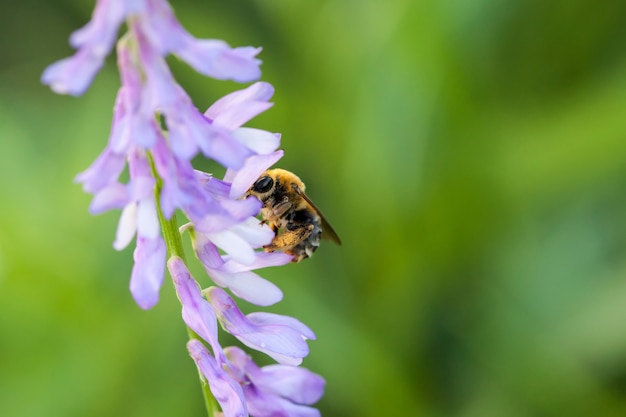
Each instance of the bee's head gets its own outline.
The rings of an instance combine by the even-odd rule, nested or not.
[[[264,199],[263,197],[269,193],[274,189],[275,183],[274,179],[266,173],[259,178],[255,182],[251,187],[248,194],[254,196],[263,201]]]
[[[263,194],[271,190],[274,185],[274,181],[273,178],[268,175],[263,175],[265,176],[260,177],[253,185],[251,188],[252,191],[256,193]]]

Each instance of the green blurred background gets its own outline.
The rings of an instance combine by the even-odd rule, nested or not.
[[[262,272],[284,290],[285,301],[267,310],[297,316],[318,333],[304,365],[327,378],[327,391],[318,405],[324,416],[454,416],[473,417],[564,416],[626,416],[626,1],[465,0],[318,0],[171,0],[180,21],[197,37],[225,39],[233,45],[263,45],[263,78],[276,86],[275,106],[251,125],[282,133],[286,155],[279,165],[297,172],[344,242],[342,247],[325,243],[310,261]],[[0,4],[0,416],[204,416],[195,367],[185,351],[186,334],[173,288],[166,280],[158,306],[142,312],[127,292],[133,251],[115,252],[111,246],[119,212],[92,217],[86,212],[90,199],[72,179],[92,162],[107,141],[118,77],[112,57],[83,98],[59,97],[38,82],[45,66],[71,53],[67,40],[71,31],[87,23],[94,1],[66,0],[32,0]],[[176,76],[202,110],[238,84],[207,79],[171,59]],[[199,159],[196,166],[222,173]],[[195,265],[196,277],[206,286],[208,282]]]

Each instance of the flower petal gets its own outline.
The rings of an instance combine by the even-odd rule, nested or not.
[[[163,181],[163,186],[161,194],[161,208],[165,217],[169,219],[174,213],[177,207],[183,209],[190,220],[196,224],[204,217],[220,209],[218,203],[203,190],[202,182],[198,181],[196,172],[189,161],[177,159],[172,155],[163,137],[157,143],[152,152],[156,169]]]
[[[197,283],[192,277],[182,259],[176,256],[172,256],[167,263],[168,269],[173,279],[178,297],[182,305],[182,313],[183,319],[188,327],[210,344],[216,352],[220,352],[221,348],[218,343],[217,320],[214,312],[211,306],[202,296]]]
[[[205,268],[216,269],[221,268],[224,262],[217,248],[208,238],[204,233],[199,233],[195,232],[193,236],[192,244],[195,251],[196,255]]]
[[[252,198],[243,200],[220,200],[218,207],[214,207],[210,213],[201,219],[191,219],[195,222],[195,230],[208,234],[218,233],[228,229],[240,223],[249,217],[254,216],[259,213],[262,205],[257,199]]]
[[[117,180],[124,168],[126,162],[125,155],[115,153],[107,146],[104,151],[100,154],[90,167],[75,177],[75,182],[82,183],[84,192],[95,193],[99,191],[103,188]]]
[[[95,75],[100,69],[104,63],[104,57],[94,54],[92,50],[85,48],[78,51],[72,56],[56,62],[47,67],[42,74],[41,81],[44,85],[49,85],[52,90],[59,94],[67,94],[77,96],[81,95],[87,90]]]
[[[247,315],[248,320],[256,326],[281,326],[289,328],[299,333],[302,338],[314,340],[316,339],[314,332],[307,326],[295,318],[272,313],[260,312],[257,312]]]
[[[261,48],[247,47],[236,47],[238,48],[224,50],[218,55],[213,64],[214,72],[207,71],[206,74],[214,78],[224,80],[232,80],[238,82],[249,82],[260,78],[261,74],[260,68],[261,60],[253,58],[261,52]],[[199,69],[195,69],[201,72]]]
[[[228,288],[238,297],[253,304],[261,306],[270,306],[282,300],[283,293],[276,285],[252,272],[226,273],[218,269],[207,269],[207,273],[216,284],[222,287]]]
[[[258,129],[241,127],[233,131],[233,137],[241,143],[253,151],[258,154],[267,154],[276,150],[280,144],[280,134],[272,133],[264,130]]]
[[[160,231],[161,229],[154,198],[150,199],[145,199],[138,202],[137,207],[137,231],[138,235],[150,239],[154,239],[160,236]]]
[[[215,160],[227,168],[240,169],[243,165],[245,161],[252,153],[247,147],[235,140],[230,131],[218,126],[212,126],[211,133],[205,140],[199,143],[202,153],[206,156]]]
[[[226,373],[217,363],[200,341],[193,339],[187,343],[188,351],[199,369],[208,382],[211,392],[220,405],[225,417],[248,417],[248,411],[241,386]]]
[[[263,403],[255,405],[250,405],[250,411],[261,415],[269,409],[276,413],[278,408],[288,409],[292,408],[285,400],[295,403],[309,405],[318,401],[323,394],[325,382],[323,378],[304,368],[282,365],[271,365],[259,368],[250,357],[240,348],[232,346],[223,350],[228,359],[231,371],[245,386],[249,386],[253,392],[247,392],[244,387],[244,392],[249,403]],[[269,415],[291,415],[293,414],[275,414],[269,413]],[[258,393],[263,393],[262,398],[256,397]],[[300,409],[304,412],[311,412],[311,410]]]
[[[172,8],[167,1],[154,1],[148,1],[148,19],[141,19],[138,23],[138,28],[146,39],[157,51],[159,55],[164,56],[183,46],[188,39],[192,37],[182,26],[175,16]],[[138,2],[143,0],[134,0]]]
[[[148,309],[154,306],[158,301],[160,288],[163,282],[165,265],[166,251],[165,245],[163,241],[160,237],[151,240],[140,237],[137,240],[137,245],[134,254],[134,264],[131,276],[130,287],[130,291],[138,305],[144,309]]]
[[[248,82],[259,78],[261,73],[259,67],[261,61],[253,57],[260,52],[260,49],[236,48],[232,49],[224,41],[204,39],[200,40],[190,38],[184,48],[179,49],[173,52],[195,69],[199,73],[221,80],[233,80],[239,82]]]
[[[243,390],[247,402],[249,411],[251,416],[258,417],[288,416],[291,417],[322,417],[319,410],[311,407],[294,403],[277,395],[272,394],[256,388],[252,385],[244,385]]]
[[[212,121],[224,114],[230,113],[232,109],[241,108],[251,102],[266,102],[274,95],[274,89],[272,85],[266,82],[257,82],[244,89],[233,92],[219,99],[205,112],[205,116],[209,117]],[[248,120],[243,120],[232,127],[239,127]]]
[[[246,265],[239,263],[227,256],[223,256],[225,264],[220,268],[227,273],[235,273],[268,267],[273,266],[280,266],[291,262],[293,256],[282,252],[256,252],[256,257],[255,262],[249,265]]]
[[[217,246],[229,254],[234,259],[244,264],[250,264],[254,262],[255,258],[255,252],[247,241],[229,229],[224,231],[208,234],[209,239]]]
[[[193,244],[196,255],[203,265],[207,273],[216,284],[225,288],[230,288],[234,294],[243,299],[254,304],[264,306],[272,305],[281,300],[283,295],[280,289],[272,283],[251,272],[248,272],[251,267],[238,263],[232,259],[225,263],[216,246],[202,233],[196,233],[193,242]],[[236,272],[229,272],[225,270],[228,264],[232,265],[227,267]],[[256,253],[256,256],[265,255],[265,252]],[[253,264],[257,264],[256,260]]]
[[[75,48],[79,48],[85,46],[92,48],[96,54],[103,57],[107,55],[115,42],[119,27],[123,21],[127,13],[127,8],[135,3],[140,2],[129,0],[122,2],[111,0],[98,0],[94,9],[91,20],[83,27],[73,32],[70,38],[70,44]]]
[[[124,249],[130,242],[134,236],[137,229],[137,204],[133,202],[124,207],[121,214],[117,229],[116,236],[113,246],[117,251]]]
[[[255,217],[250,217],[229,229],[242,238],[253,248],[259,248],[270,243],[276,235],[267,224],[262,224]]]
[[[98,214],[111,209],[124,207],[131,201],[131,197],[127,187],[124,185],[116,182],[105,187],[96,193],[90,205],[89,210],[90,214]]]
[[[242,103],[223,112],[213,119],[213,123],[218,126],[231,130],[235,130],[254,117],[272,107],[273,103],[254,101],[256,102]]]
[[[164,58],[156,48],[159,46],[148,41],[146,35],[139,27],[135,27],[135,34],[137,38],[138,50],[142,66],[145,73],[145,87],[149,93],[152,109],[167,109],[177,105],[185,101],[191,101],[183,90],[176,82]]]
[[[325,384],[325,380],[320,376],[304,368],[281,365],[269,365],[260,369],[260,372],[251,374],[250,376],[254,384],[260,386],[292,401],[301,404],[313,404],[319,400],[323,395]]]
[[[230,191],[230,183],[226,182],[210,176],[210,175],[197,171],[196,174],[203,174],[208,175],[204,179],[203,187],[211,194],[216,198],[223,199],[228,199]]]
[[[223,180],[232,182],[230,192],[230,198],[236,199],[242,196],[262,174],[265,171],[271,166],[275,164],[283,155],[285,151],[279,150],[269,154],[251,156],[246,159],[242,168],[237,171],[228,169]]]
[[[254,321],[243,315],[231,297],[222,289],[214,287],[205,290],[205,294],[215,310],[219,320],[227,331],[239,339],[242,343],[251,348],[267,354],[281,364],[290,365],[299,365],[304,357],[308,354],[309,350],[305,341],[308,336],[301,333],[303,325],[309,335],[313,333],[296,319],[265,313],[257,319],[253,316]],[[293,323],[298,323],[298,327],[292,327]],[[272,321],[270,316],[274,316]]]
[[[197,110],[188,108],[185,112],[181,109],[175,110],[173,107],[166,115],[166,121],[169,133],[169,143],[174,154],[179,158],[187,160],[191,160],[199,152],[199,145],[209,133],[209,127],[206,120],[193,117],[191,113]]]

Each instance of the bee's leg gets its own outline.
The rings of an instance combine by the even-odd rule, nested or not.
[[[298,263],[304,259],[308,258],[310,256],[304,251],[298,251],[294,252],[290,250],[284,252],[291,255],[293,255],[292,263]]]
[[[271,230],[276,234],[278,233],[280,227],[278,223],[275,221],[265,218],[267,219],[263,219],[260,221],[260,225],[268,225]]]
[[[272,210],[272,216],[275,218],[279,218],[283,216],[286,212],[292,208],[292,204],[287,200],[282,202],[275,205]]]
[[[311,223],[307,225],[303,225],[292,230],[287,230],[279,235],[275,236],[271,243],[268,245],[264,246],[265,252],[284,251],[288,251],[299,244],[310,235],[314,227]]]

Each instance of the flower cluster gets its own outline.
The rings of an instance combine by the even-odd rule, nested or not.
[[[252,271],[263,267],[283,265],[291,261],[290,255],[255,250],[272,241],[274,233],[255,218],[262,205],[257,199],[240,199],[259,175],[282,157],[279,134],[241,126],[271,106],[272,86],[261,81],[221,98],[202,114],[170,73],[165,57],[172,53],[204,75],[241,82],[253,81],[260,76],[259,47],[232,48],[222,41],[196,39],[180,26],[167,0],[98,0],[91,21],[71,35],[70,42],[77,50],[75,54],[48,67],[42,75],[42,81],[58,93],[77,95],[84,93],[116,43],[121,83],[115,105],[112,126],[107,145],[90,167],[75,178],[93,196],[89,211],[94,214],[113,209],[122,209],[114,244],[114,249],[123,250],[137,237],[129,290],[139,306],[147,310],[157,303],[167,264],[181,303],[183,320],[199,337],[188,342],[188,350],[207,381],[225,416],[314,416],[320,413],[310,406],[321,397],[324,385],[322,378],[297,366],[308,353],[307,339],[316,338],[309,328],[294,318],[268,313],[243,314],[223,287],[242,299],[266,307],[283,299],[280,289]],[[190,220],[182,229],[190,232],[195,253],[216,286],[203,290],[190,274],[174,243],[164,239],[164,229],[179,210]],[[248,347],[267,354],[280,364],[259,369],[239,347],[222,348],[218,340],[218,323]],[[228,169],[222,180],[194,169],[191,160],[199,154],[216,161]],[[117,40],[118,29],[125,22],[129,31]],[[129,180],[123,184],[119,178],[127,168]]]
[[[180,258],[172,257],[168,262],[168,268],[174,280],[177,293],[183,306],[183,318],[188,327],[210,345],[213,355],[199,340],[191,339],[187,346],[190,354],[209,383],[210,387],[226,416],[245,416],[249,414],[256,417],[270,416],[309,417],[319,416],[319,411],[309,406],[317,401],[323,393],[324,381],[321,377],[305,369],[296,367],[308,353],[307,339],[314,339],[315,335],[309,328],[294,318],[268,313],[253,313],[245,315],[240,311],[232,298],[221,288],[211,287],[204,291],[206,298]],[[246,346],[265,353],[277,361],[280,365],[272,365],[259,369],[243,351],[236,347],[221,348],[218,341],[216,320]]]

